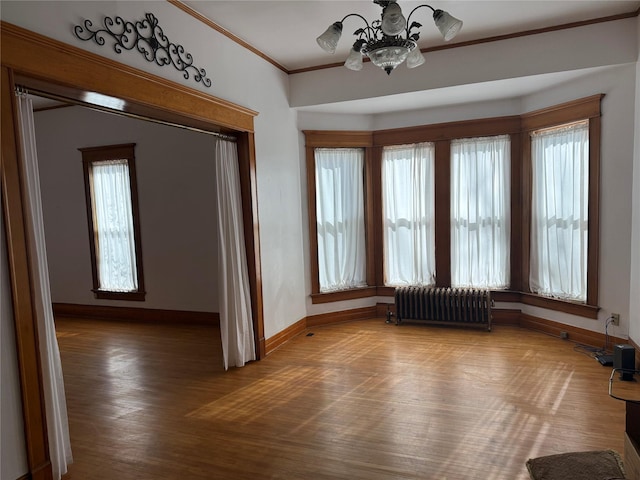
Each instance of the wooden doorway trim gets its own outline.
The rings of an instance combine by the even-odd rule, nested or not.
[[[37,320],[33,306],[34,290],[32,286],[33,270],[30,262],[26,240],[26,214],[23,209],[25,198],[23,175],[23,161],[16,135],[16,110],[13,92],[17,77],[21,85],[89,105],[101,105],[90,100],[92,93],[123,101],[115,110],[205,131],[233,134],[238,137],[238,150],[244,217],[244,229],[250,280],[252,308],[257,358],[265,358],[265,346],[257,202],[256,167],[253,122],[256,112],[38,34],[4,22],[0,22],[0,35],[2,74],[2,193],[15,324],[28,459],[29,477],[35,480],[51,478],[52,471],[49,456],[38,344]]]

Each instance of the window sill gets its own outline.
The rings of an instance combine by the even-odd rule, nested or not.
[[[536,306],[592,319],[597,319],[600,307],[596,306],[551,298],[523,292],[521,295],[521,303],[529,305]]]
[[[100,299],[114,300],[133,301],[144,301],[145,299],[146,292],[142,291],[128,292],[114,292],[99,290],[93,290],[95,298]]]
[[[362,298],[371,297],[376,295],[376,287],[367,286],[361,288],[331,292],[323,293],[315,293],[311,294],[312,303],[317,304],[334,302]]]

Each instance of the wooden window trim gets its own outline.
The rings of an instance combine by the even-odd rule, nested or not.
[[[372,252],[381,252],[384,244],[383,214],[382,183],[382,157],[383,149],[381,146],[371,147],[371,169],[373,180],[372,193],[373,191],[373,238],[374,236],[373,248]],[[372,285],[376,285],[376,291],[375,295],[380,295],[381,288],[391,292],[390,295],[393,296],[394,287],[380,287],[385,285],[384,274],[384,263],[383,258],[379,255],[371,255],[375,274]]]
[[[314,147],[306,146],[306,160],[307,178],[309,233],[310,257],[311,287],[313,302],[313,295],[318,295],[320,292],[319,275],[318,254],[317,225],[317,215],[315,187],[316,183],[315,166]]]
[[[363,298],[371,297],[376,295],[376,286],[367,286],[361,288],[342,290],[333,292],[311,293],[312,304],[328,303]]]
[[[436,285],[450,286],[451,269],[450,254],[450,141],[454,139],[482,136],[511,135],[511,227],[510,250],[510,289],[491,292],[496,301],[517,302],[595,319],[598,311],[599,217],[599,190],[601,135],[601,101],[605,94],[599,94],[516,116],[510,116],[374,131],[304,131],[306,144],[312,295],[312,303],[323,303],[375,296],[393,296],[395,288],[384,286],[382,210],[381,197],[381,168],[382,150],[383,146],[428,142],[435,142],[436,148]],[[588,118],[590,130],[589,205],[587,300],[585,304],[545,297],[530,293],[529,276],[531,201],[531,158],[530,131],[551,127]],[[317,255],[317,233],[315,223],[315,174],[314,147],[361,147],[366,149],[365,188],[367,251],[367,288],[319,294]]]
[[[578,304],[586,309],[579,309],[580,315],[593,318],[591,310],[598,307],[599,221],[599,201],[601,130],[601,101],[605,94],[599,94],[535,111],[522,115],[523,202],[523,226],[522,267],[521,278],[523,298],[528,299],[535,297],[546,301],[536,301],[543,304],[547,308],[564,311],[559,305],[563,305],[573,313]],[[532,192],[531,163],[531,133],[536,130],[564,125],[581,120],[589,120],[589,181],[587,278],[587,298],[585,304],[579,304],[569,301],[554,299],[531,293],[529,282],[530,232]],[[529,299],[525,303],[534,301]]]
[[[136,170],[135,166],[134,143],[105,146],[84,148],[78,148],[82,155],[85,189],[85,196],[91,260],[93,288],[92,288],[95,298],[113,300],[144,301],[146,296],[142,263],[142,253],[139,216],[139,211]],[[138,286],[137,291],[127,292],[116,292],[99,289],[99,281],[95,240],[96,236],[94,225],[93,205],[91,193],[90,171],[92,163],[105,160],[127,160],[129,172],[131,201],[133,221],[135,251],[136,259],[136,270]]]
[[[522,161],[517,161],[520,157],[522,151],[521,134],[518,132],[510,134],[510,143],[511,147],[510,154],[511,181],[510,228],[510,289],[516,291],[522,291],[522,284],[520,270],[522,263],[523,233],[523,194],[522,183],[523,165]]]
[[[370,253],[374,251],[376,240],[374,231],[373,212],[375,202],[373,192],[376,181],[374,172],[372,168],[373,158],[371,149],[372,143],[372,136],[371,132],[353,131],[326,131],[304,130],[306,146],[305,151],[306,158],[309,225],[310,263],[311,277],[311,298],[313,304],[330,302],[369,297],[375,295],[376,276],[374,258]],[[331,292],[321,292],[319,279],[317,225],[315,159],[315,148],[364,148],[364,173],[365,243],[367,251],[366,260],[366,273],[367,287]]]
[[[521,298],[520,303],[544,308],[580,316],[585,318],[598,319],[597,315],[599,310],[599,306],[572,302],[570,301],[541,296],[533,293],[521,292]]]
[[[445,123],[375,131],[373,133],[373,145],[378,146],[383,146],[407,144],[426,142],[434,142],[463,138],[493,136],[515,133],[519,133],[521,128],[521,116],[515,116],[498,117]]]
[[[365,259],[366,276],[367,286],[374,286],[375,291],[376,277],[375,255],[370,254],[370,252],[377,252],[375,248],[377,244],[376,236],[375,215],[374,211],[376,204],[374,200],[376,193],[375,185],[380,183],[376,178],[377,169],[373,167],[374,162],[373,153],[371,148],[365,147],[364,181],[365,183],[364,193],[365,225],[365,247],[367,253]]]
[[[436,279],[435,286],[440,287],[446,287],[451,285],[451,170],[451,139],[437,141],[435,145],[435,219],[435,270]]]

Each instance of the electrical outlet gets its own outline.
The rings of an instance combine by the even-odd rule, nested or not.
[[[620,314],[616,313],[612,313],[611,316],[613,326],[614,325],[619,326],[620,320]]]

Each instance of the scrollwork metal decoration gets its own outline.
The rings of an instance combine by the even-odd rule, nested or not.
[[[158,20],[152,13],[147,13],[144,20],[133,22],[126,21],[117,15],[114,19],[105,16],[104,23],[104,28],[93,29],[93,23],[88,19],[84,21],[84,26],[78,25],[74,26],[74,33],[77,38],[84,41],[94,40],[98,45],[105,45],[105,37],[109,36],[115,40],[114,50],[118,55],[124,50],[131,50],[135,49],[142,54],[147,61],[155,63],[160,66],[172,65],[178,70],[182,72],[185,79],[189,79],[192,73],[196,82],[200,82],[207,87],[211,86],[212,82],[206,75],[205,69],[194,66],[192,54],[186,52],[183,46],[170,42],[158,24]]]

